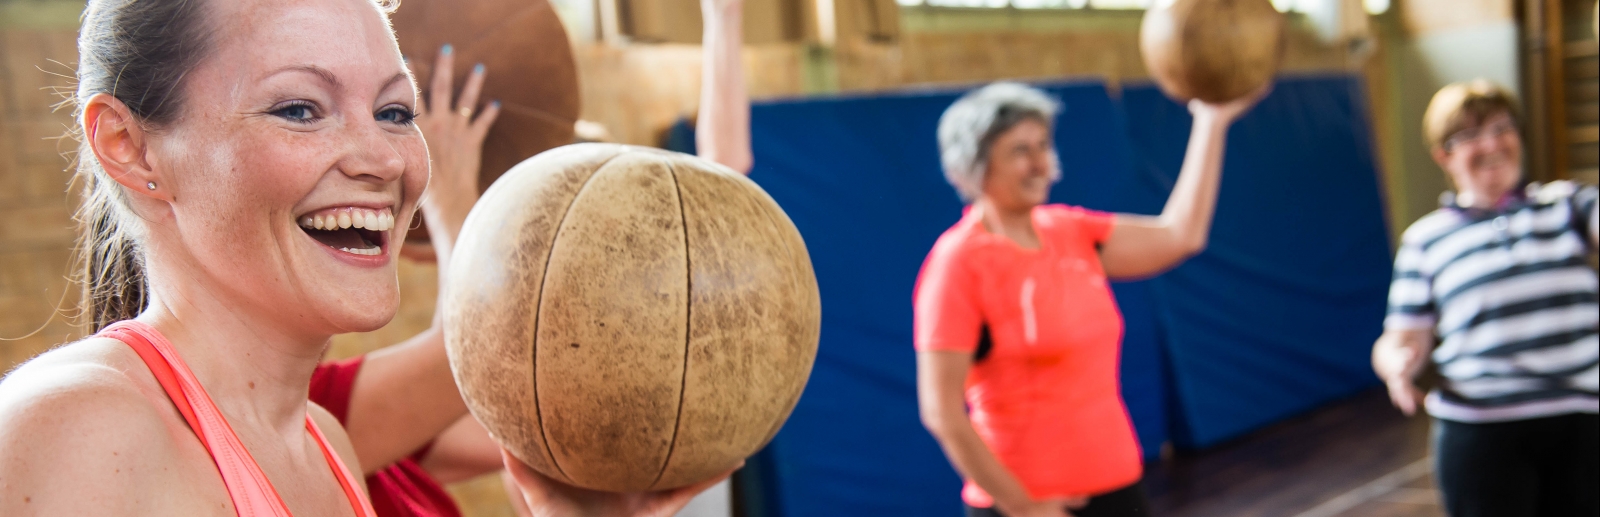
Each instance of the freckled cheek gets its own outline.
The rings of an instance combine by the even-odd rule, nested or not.
[[[430,173],[430,168],[426,150],[419,140],[416,145],[409,145],[402,148],[402,152],[406,163],[406,168],[402,180],[404,191],[404,202],[409,205],[416,203],[429,181]]]
[[[272,212],[288,212],[311,192],[331,167],[335,154],[328,150],[326,145],[315,141],[296,142],[291,139],[266,139],[240,148],[236,154],[237,162],[232,169],[234,183],[263,209]]]

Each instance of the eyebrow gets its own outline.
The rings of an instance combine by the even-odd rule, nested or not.
[[[392,77],[382,85],[379,89],[380,92],[387,90],[393,85],[398,82],[409,81],[409,76],[404,72],[400,72]]]
[[[335,89],[340,89],[341,85],[336,76],[331,72],[321,67],[314,65],[294,65],[278,69],[266,75],[266,77],[271,77],[282,73],[299,72],[312,74],[318,77]]]
[[[342,89],[342,85],[331,71],[315,65],[295,65],[281,68],[265,76],[270,77],[283,73],[296,72],[308,73],[316,76],[336,90]],[[406,72],[400,72],[391,77],[380,87],[379,91],[386,90],[397,82],[409,80]]]

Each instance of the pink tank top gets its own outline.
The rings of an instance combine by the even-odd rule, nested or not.
[[[116,339],[132,347],[145,363],[215,461],[238,515],[242,517],[290,517],[290,513],[264,473],[253,459],[195,377],[170,344],[156,329],[144,323],[128,320],[109,325],[96,335]],[[358,517],[374,517],[375,513],[358,486],[356,479],[332,449],[326,438],[308,413],[305,428],[316,440]]]

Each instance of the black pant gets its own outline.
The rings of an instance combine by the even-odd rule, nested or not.
[[[1570,414],[1558,416],[1498,423],[1473,424],[1434,419],[1435,475],[1448,513],[1453,517],[1600,516],[1600,497],[1596,497],[1600,484],[1600,431],[1597,427],[1600,418],[1593,414]]]
[[[1109,493],[1091,497],[1085,506],[1076,510],[1069,510],[1071,514],[1077,517],[1149,517],[1148,503],[1141,483],[1137,482],[1129,486]],[[967,506],[966,517],[1004,517],[1003,513],[994,508],[979,508]]]

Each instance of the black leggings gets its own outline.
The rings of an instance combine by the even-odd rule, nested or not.
[[[1600,418],[1593,414],[1569,414],[1559,416],[1498,423],[1473,424],[1434,419],[1435,475],[1448,513],[1453,517],[1595,516],[1600,514],[1596,488],[1600,481],[1600,431],[1597,427]]]
[[[1091,497],[1085,506],[1076,510],[1068,510],[1071,514],[1077,517],[1149,517],[1148,503],[1141,483],[1136,483],[1115,491]],[[1004,514],[993,508],[979,508],[966,506],[966,517],[1004,517]]]

